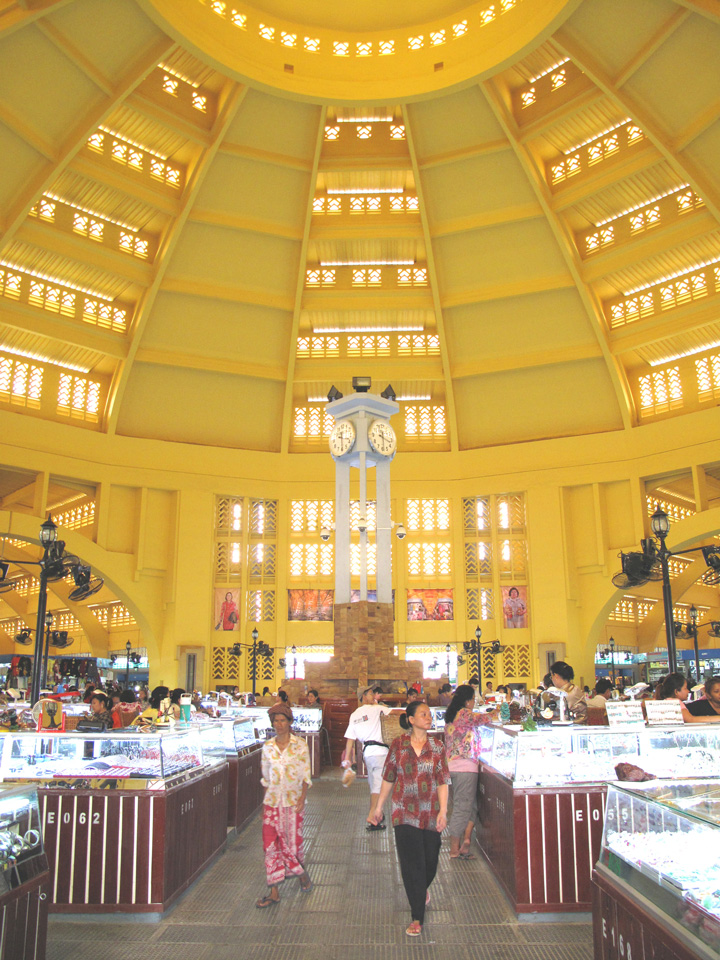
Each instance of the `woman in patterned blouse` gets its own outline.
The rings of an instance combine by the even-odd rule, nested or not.
[[[433,723],[429,707],[420,700],[408,705],[406,712],[400,718],[400,726],[409,731],[392,742],[383,770],[383,781],[375,808],[366,819],[372,824],[379,824],[386,801],[392,792],[392,820],[403,882],[411,909],[411,922],[405,931],[408,936],[420,936],[426,905],[430,899],[429,888],[436,874],[441,842],[441,834],[447,823],[448,790],[450,779],[443,742],[426,735]]]
[[[483,713],[473,713],[474,691],[471,685],[459,685],[445,714],[445,744],[452,783],[453,808],[449,823],[449,831],[451,840],[450,859],[474,859],[474,855],[470,853],[471,839],[477,816],[477,803],[479,742],[478,728],[489,723],[494,715]]]
[[[255,903],[258,908],[267,908],[279,902],[279,884],[288,876],[299,876],[302,892],[309,892],[313,884],[304,866],[303,843],[303,824],[306,793],[311,783],[311,767],[307,743],[291,733],[292,711],[286,704],[280,703],[270,708],[268,713],[276,735],[263,746],[261,762],[262,770],[262,785],[266,788],[263,809],[262,837],[269,892]]]

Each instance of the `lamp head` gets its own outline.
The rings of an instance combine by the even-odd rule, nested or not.
[[[478,643],[479,643],[482,635],[482,631],[480,627],[478,625],[475,630],[475,638]]]
[[[448,653],[448,655],[451,651],[451,647],[450,643],[447,643],[445,647],[446,653]]]
[[[364,533],[367,529],[367,520],[364,515],[359,517],[357,528],[360,533]]]
[[[41,525],[39,536],[40,542],[44,547],[57,540],[57,527],[52,520],[50,516]]]
[[[257,642],[259,634],[257,627],[254,627],[251,634],[252,639],[254,643]]]
[[[327,395],[328,402],[331,402],[342,398],[343,394],[333,385],[332,385]]]
[[[381,392],[380,396],[386,399],[394,401],[396,400],[396,394],[391,384],[387,384],[389,385]]]
[[[654,535],[662,540],[666,538],[669,532],[670,526],[668,515],[657,505],[656,509],[651,518],[651,528]]]
[[[50,627],[52,625],[53,621],[53,616],[51,612],[47,612],[44,619],[46,627]]]
[[[613,637],[611,636],[608,641],[609,647],[610,645],[611,650],[613,649],[615,645],[615,641]]]
[[[365,376],[352,377],[352,385],[355,392],[361,393],[365,393],[369,391],[372,383],[371,377]]]

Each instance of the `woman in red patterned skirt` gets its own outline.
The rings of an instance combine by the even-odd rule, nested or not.
[[[292,711],[284,702],[271,707],[268,712],[276,736],[265,743],[262,752],[262,783],[265,788],[262,833],[266,872],[269,892],[255,903],[258,908],[268,908],[279,902],[279,885],[288,876],[299,876],[302,892],[309,892],[312,888],[312,882],[304,867],[303,844],[303,825],[305,801],[308,787],[312,785],[310,759],[306,742],[291,733]]]

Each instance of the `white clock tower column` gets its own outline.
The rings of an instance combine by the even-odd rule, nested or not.
[[[330,450],[336,463],[335,604],[350,603],[351,580],[350,569],[350,468],[359,469],[360,531],[360,599],[367,602],[368,588],[367,478],[369,469],[376,469],[376,577],[377,603],[392,603],[390,480],[390,464],[396,452],[397,441],[389,419],[399,411],[399,405],[393,400],[363,391],[330,402],[326,408],[336,421],[330,437]]]

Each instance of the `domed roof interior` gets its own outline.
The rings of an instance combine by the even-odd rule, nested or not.
[[[23,415],[117,435],[272,452],[308,452],[322,435],[322,402],[331,384],[346,392],[357,373],[392,386],[428,450],[458,450],[635,428],[658,418],[680,416],[715,402],[719,389],[720,193],[720,12],[707,0],[497,0],[468,5],[447,0],[346,6],[270,0],[242,8],[224,0],[4,0],[0,5],[0,392]]]

